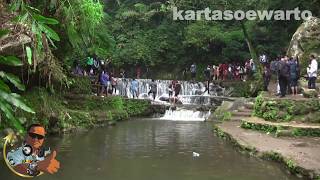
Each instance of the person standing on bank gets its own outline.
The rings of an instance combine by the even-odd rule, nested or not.
[[[173,92],[175,88],[176,80],[172,80],[172,81],[168,88],[169,94],[169,100],[170,102],[173,95]]]
[[[152,81],[150,84],[150,92],[149,90],[148,95],[149,97],[152,92],[153,95],[153,100],[155,100],[157,92],[157,84],[153,78]]]
[[[264,91],[268,91],[268,88],[271,77],[271,71],[269,67],[265,64],[264,67],[263,75],[264,85]]]
[[[103,70],[100,75],[100,78],[99,78],[101,86],[102,86],[100,96],[101,94],[102,98],[105,93],[107,97],[108,93],[108,88],[109,78],[110,78],[106,70]]]
[[[138,90],[139,84],[137,80],[135,79],[134,78],[131,82],[130,89],[131,94],[132,94],[134,100],[135,96],[137,99],[139,95],[138,94]]]
[[[174,97],[174,104],[177,103],[179,94],[180,94],[181,89],[181,85],[177,80],[174,87],[174,94],[175,92]]]
[[[195,63],[193,63],[190,68],[191,76],[193,83],[195,81],[197,68]]]
[[[293,95],[297,95],[298,93],[298,87],[299,71],[299,63],[297,58],[291,58],[289,62],[290,70],[290,84],[291,90]]]
[[[206,90],[205,93],[207,90],[209,95],[210,91],[209,93],[210,80],[211,76],[210,72],[211,74],[211,69],[210,65],[208,65],[204,72],[204,75],[206,79],[206,84],[207,82],[206,86]]]
[[[316,82],[318,70],[318,63],[314,55],[311,55],[310,58],[310,63],[307,69],[308,77],[308,88],[311,89],[316,89]]]
[[[283,57],[279,63],[279,72],[278,76],[280,88],[281,98],[285,97],[287,91],[288,83],[290,72],[290,68],[288,62],[288,58],[286,55],[284,58]]]

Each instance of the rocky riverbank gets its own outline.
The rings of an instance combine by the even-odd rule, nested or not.
[[[243,151],[260,158],[272,160],[279,162],[283,164],[293,173],[312,179],[319,179],[320,171],[320,160],[319,156],[320,150],[320,138],[303,137],[297,138],[284,137],[278,138],[270,136],[270,135],[254,131],[239,128],[241,123],[235,122],[230,121],[219,124],[214,125],[214,128],[217,135],[226,139],[232,142]]]
[[[277,117],[270,122],[269,116],[265,116],[267,120],[253,116],[257,114],[261,111],[261,98],[258,98],[254,105],[244,101],[236,106],[233,102],[222,103],[222,106],[217,109],[215,114],[220,115],[219,111],[224,112],[228,112],[230,118],[226,118],[226,115],[222,115],[219,122],[215,119],[214,128],[215,134],[231,142],[242,151],[254,156],[265,159],[277,161],[283,164],[293,173],[309,179],[320,179],[320,159],[319,155],[320,151],[320,138],[318,137],[318,133],[300,133],[302,128],[304,132],[311,132],[310,127],[313,132],[319,132],[320,128],[317,123],[310,124],[311,122],[302,121],[298,122],[296,116],[293,116],[285,122],[279,117]],[[271,103],[274,105],[278,105],[279,107],[283,104],[288,104],[284,107],[291,107],[290,110],[294,109],[302,103],[307,104],[315,104],[316,99],[311,100],[305,99],[298,103],[294,100],[288,98],[283,100],[277,100],[277,103]],[[264,98],[263,102],[269,103],[269,101],[273,102],[276,100],[272,99]],[[280,107],[280,110],[290,114],[292,112]],[[303,114],[297,114],[297,117],[301,117]],[[250,127],[243,125],[246,124],[247,126],[250,121]],[[290,133],[284,134],[283,132],[287,131]],[[236,109],[233,107],[239,107]],[[272,111],[270,110],[265,113]],[[270,126],[271,124],[275,126]]]

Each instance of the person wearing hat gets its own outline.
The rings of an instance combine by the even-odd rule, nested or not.
[[[56,159],[56,151],[51,152],[50,150],[43,147],[44,142],[46,133],[45,129],[42,125],[38,124],[31,124],[27,130],[27,134],[23,143],[21,147],[20,147],[15,150],[13,150],[7,154],[7,159],[9,163],[13,168],[17,172],[21,174],[32,176],[37,176],[41,172],[53,174],[57,172],[60,167],[60,163]]]

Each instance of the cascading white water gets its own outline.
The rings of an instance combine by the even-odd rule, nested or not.
[[[208,92],[204,93],[206,89],[205,84],[201,82],[196,83],[185,81],[178,81],[181,85],[181,90],[178,98],[181,103],[185,105],[189,104],[194,105],[213,105],[210,101],[210,96],[224,96],[225,89],[219,86],[211,84],[210,89],[210,95]],[[183,121],[205,121],[210,115],[210,111],[201,111],[179,108],[174,110],[170,109],[166,111],[164,116],[161,118],[162,120]],[[169,86],[172,81],[170,80],[156,80],[157,88],[156,101],[169,101]],[[152,98],[148,96],[150,88],[151,79],[137,79],[139,85],[138,90],[139,98],[141,99]],[[118,79],[118,89],[117,94],[123,96],[127,97],[132,98],[130,90],[131,79]]]
[[[201,101],[201,99],[199,100],[194,100],[198,97],[202,96],[202,97],[209,96],[207,92],[205,96],[204,96],[203,95],[205,91],[205,84],[201,82],[193,83],[194,82],[182,81],[178,81],[181,85],[181,89],[180,93],[181,101],[184,103],[193,103],[197,101]],[[157,85],[157,89],[156,100],[158,100],[161,98],[165,98],[165,99],[169,97],[169,85],[170,85],[172,81],[170,80],[156,80]],[[131,79],[118,79],[117,92],[118,95],[125,96],[132,98],[132,95],[130,91],[130,87]],[[151,79],[137,79],[137,80],[139,84],[138,90],[139,98],[143,99],[145,98],[149,98],[148,95],[150,88]],[[224,88],[218,87],[220,86],[215,86],[211,85],[210,90],[210,95],[219,96],[223,96],[224,94]]]
[[[211,114],[210,111],[206,112],[202,111],[198,111],[181,109],[175,109],[177,110],[168,109],[170,110],[166,110],[165,115],[161,118],[159,118],[163,120],[180,121],[205,121],[210,115]]]

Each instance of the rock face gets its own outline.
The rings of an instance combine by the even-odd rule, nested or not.
[[[290,56],[298,56],[301,60],[306,60],[311,53],[312,53],[319,57],[320,55],[320,19],[315,17],[311,17],[300,26],[297,30],[293,36],[291,41],[289,47],[287,54]]]

